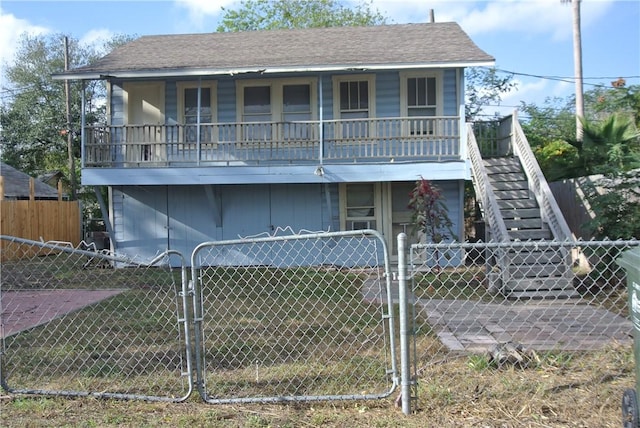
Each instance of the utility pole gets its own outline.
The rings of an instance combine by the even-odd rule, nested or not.
[[[584,116],[583,78],[582,63],[581,30],[580,5],[580,0],[571,0],[573,12],[573,37],[574,59],[575,87],[576,117],[576,140],[581,143],[583,139],[583,129],[582,120]]]
[[[76,200],[76,182],[75,163],[73,151],[73,136],[71,120],[71,110],[70,87],[70,83],[69,79],[65,79],[66,112],[66,127],[67,145],[69,169],[70,189],[70,200]],[[65,71],[69,71],[69,48],[68,37],[64,36],[64,67]]]

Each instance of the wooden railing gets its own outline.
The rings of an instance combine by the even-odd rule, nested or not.
[[[337,162],[375,162],[399,160],[430,160],[435,161],[460,159],[460,123],[458,117],[410,117],[343,120],[285,122],[217,123],[194,125],[147,125],[93,126],[85,128],[84,147],[84,167],[189,166],[203,164],[240,165],[260,163]]]
[[[512,122],[513,136],[513,145],[515,154],[519,157],[525,173],[528,179],[530,189],[534,195],[541,209],[542,220],[548,224],[552,232],[555,239],[560,241],[573,240],[573,236],[565,219],[560,209],[532,151],[515,113],[510,117]]]

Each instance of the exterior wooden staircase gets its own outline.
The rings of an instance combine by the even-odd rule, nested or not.
[[[486,242],[498,243],[489,259],[489,290],[503,294],[509,299],[553,299],[579,297],[573,286],[572,262],[567,242],[573,237],[554,199],[514,114],[502,120],[491,127],[495,135],[488,141],[493,141],[490,156],[482,156],[471,125],[468,129],[468,146],[472,167],[474,185],[486,224]],[[488,140],[486,136],[481,135],[485,147]]]

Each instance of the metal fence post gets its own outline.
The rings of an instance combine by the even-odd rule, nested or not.
[[[398,258],[399,305],[400,343],[401,377],[402,410],[405,415],[411,414],[411,374],[409,344],[410,336],[411,332],[409,326],[409,314],[407,302],[407,271],[406,250],[407,237],[405,233],[400,233],[397,238]]]

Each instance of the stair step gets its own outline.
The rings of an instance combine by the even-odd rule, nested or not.
[[[512,164],[508,165],[491,165],[493,166],[486,165],[485,167],[488,175],[490,176],[496,174],[518,173],[522,172],[522,167],[518,164]]]
[[[484,158],[483,161],[486,166],[493,166],[512,165],[517,164],[515,165],[520,165],[519,158],[511,156],[512,157],[500,157]]]
[[[524,199],[510,199],[512,200],[506,199],[497,201],[498,205],[501,210],[506,209],[524,209],[535,208],[539,209],[538,205],[536,200],[532,198],[528,198]]]
[[[541,218],[541,216],[539,208],[517,208],[513,209],[509,208],[503,209],[500,210],[502,216],[505,220],[514,219]]]
[[[544,277],[547,279],[553,279],[557,278],[566,280],[563,275],[567,274],[568,267],[563,264],[544,264],[539,263],[528,265],[520,264],[513,264],[508,267],[508,271],[512,278],[520,280],[521,279],[528,279]]]
[[[488,174],[489,182],[510,181],[526,181],[526,177],[524,173],[497,173],[493,174]]]
[[[524,190],[529,191],[528,181],[498,181],[491,184],[494,191],[513,190]]]
[[[530,193],[528,189],[526,190],[494,190],[494,194],[498,200],[503,200],[524,199],[530,199]]]
[[[508,231],[520,230],[541,229],[543,228],[543,224],[542,219],[538,218],[532,218],[528,219],[522,219],[508,220],[504,220],[505,226]]]
[[[549,240],[553,239],[553,237],[550,230],[546,229],[528,229],[526,230],[508,231],[508,234],[511,240],[518,240],[522,241],[533,240]]]
[[[519,291],[537,291],[560,290],[575,290],[572,280],[564,277],[546,278],[539,277],[537,278],[516,278],[508,281],[503,289],[508,292]]]
[[[565,299],[580,298],[580,294],[574,289],[567,289],[563,290],[554,290],[532,291],[517,291],[505,293],[507,298],[511,300],[552,300]]]
[[[508,257],[512,264],[530,265],[535,264],[560,263],[564,261],[564,256],[558,251],[553,249],[545,250],[527,250],[523,249],[520,251],[509,252]]]

